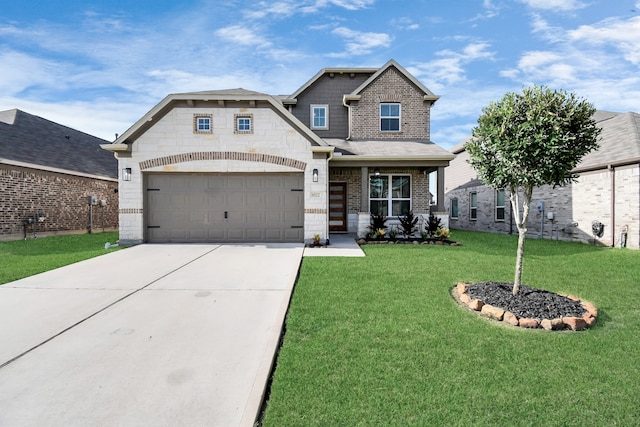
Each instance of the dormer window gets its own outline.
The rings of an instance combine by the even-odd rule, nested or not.
[[[400,132],[401,103],[381,103],[380,106],[380,130],[383,132]]]
[[[328,130],[329,127],[328,122],[328,105],[310,105],[311,111],[310,110],[311,117],[311,129],[318,130]]]

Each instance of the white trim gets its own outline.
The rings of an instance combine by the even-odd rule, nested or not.
[[[400,102],[381,102],[379,106],[379,131],[385,133],[402,132],[402,106]],[[383,116],[381,111],[383,105],[398,105],[398,114],[397,118],[398,122],[398,130],[382,130],[382,119],[396,119],[396,116]]]
[[[378,175],[372,174],[370,172],[368,183],[368,207],[371,211],[371,200],[385,200],[388,202],[387,213],[385,216],[392,217],[397,217],[397,215],[392,215],[393,211],[393,201],[409,201],[409,211],[411,211],[413,207],[413,193],[412,195],[413,178],[411,174],[403,173],[386,173]],[[389,193],[388,198],[371,198],[371,177],[384,177],[388,177]],[[392,183],[393,177],[409,177],[409,186],[410,194],[408,198],[404,197],[398,197],[394,198],[392,192]]]
[[[458,219],[459,217],[459,204],[457,196],[456,198],[451,198],[450,200],[450,204],[449,209],[450,207],[450,213],[451,219]],[[456,210],[456,214],[454,217],[453,212],[453,203],[455,200]]]
[[[4,164],[14,166],[51,172],[69,175],[89,178],[96,179],[113,182],[118,182],[118,178],[113,178],[85,173],[63,169],[45,166],[36,164],[14,161],[0,158],[0,164]]]
[[[329,104],[310,104],[310,128],[314,130],[329,130]],[[324,116],[325,122],[325,126],[314,126],[314,109],[320,109],[324,109],[325,114]]]
[[[477,198],[478,193],[476,192],[469,192],[469,220],[472,221],[477,221],[478,217],[478,196]],[[472,195],[475,195],[475,206],[473,206],[471,202],[472,200]],[[473,215],[470,213],[475,210],[475,217],[474,219]]]
[[[496,189],[494,193],[494,205],[495,209],[494,210],[494,218],[495,222],[504,222],[506,219],[506,193],[504,189]],[[503,204],[501,205],[498,204],[498,193],[501,191],[503,194]],[[498,218],[498,209],[502,207],[503,213],[503,218],[501,219]]]

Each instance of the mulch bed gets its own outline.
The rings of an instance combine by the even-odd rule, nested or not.
[[[491,282],[483,282],[467,285],[467,292],[471,298],[481,299],[485,304],[489,304],[511,312],[519,317],[532,318],[539,320],[566,317],[582,317],[586,311],[580,303],[569,298],[555,293],[522,285],[517,295],[513,296],[513,283]]]
[[[595,324],[598,314],[597,308],[591,303],[570,295],[563,295],[527,286],[521,285],[519,291],[514,297],[512,283],[498,282],[482,282],[469,284],[460,282],[452,290],[452,294],[457,301],[471,310],[477,312],[485,317],[518,327],[527,328],[543,328],[547,330],[583,330]]]

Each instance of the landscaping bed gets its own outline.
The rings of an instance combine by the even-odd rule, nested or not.
[[[446,239],[432,238],[385,238],[381,239],[371,238],[362,238],[357,240],[358,245],[375,244],[411,244],[418,245],[416,244],[428,245],[443,245],[458,246],[462,245],[458,242]]]
[[[513,284],[504,282],[482,282],[472,284],[458,283],[454,291],[454,295],[459,302],[472,310],[477,311],[486,317],[516,326],[527,328],[543,328],[547,330],[583,330],[595,323],[598,313],[594,305],[571,295],[563,295],[527,286],[521,286],[517,295],[513,295]]]

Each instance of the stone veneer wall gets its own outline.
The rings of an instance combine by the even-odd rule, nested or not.
[[[304,173],[305,193],[305,219],[304,240],[310,242],[315,234],[320,234],[323,240],[328,232],[326,208],[328,175],[326,156],[312,153],[309,142],[270,108],[260,105],[253,107],[232,103],[219,106],[212,102],[204,106],[195,108],[178,106],[156,121],[154,125],[133,143],[130,157],[119,154],[119,169],[132,168],[132,179],[128,182],[123,182],[120,188],[120,240],[128,244],[144,242],[144,172],[177,173],[181,172],[254,173]],[[238,114],[252,114],[253,133],[247,134],[234,133],[234,117]],[[194,133],[193,116],[204,114],[212,118],[212,133]],[[314,183],[312,179],[312,169],[319,169],[319,181]],[[190,160],[181,155],[186,153],[205,153]],[[169,163],[154,160],[168,157],[179,161]],[[281,162],[272,159],[287,159]],[[260,161],[263,157],[271,161]]]
[[[105,230],[113,230],[118,228],[118,205],[117,182],[26,168],[0,165],[0,194],[2,194],[0,224],[0,240],[18,240],[24,238],[24,219],[38,213],[44,213],[45,220],[37,225],[37,236],[61,234],[86,233],[89,229],[89,213],[88,196],[95,195],[98,200],[106,200],[106,207],[93,206],[93,231],[102,231],[103,223]],[[30,239],[33,235],[33,227],[30,223],[27,227],[27,235]]]
[[[430,111],[431,103],[423,101],[424,94],[411,82],[394,67],[390,67],[382,74],[361,93],[361,100],[351,103],[352,124],[351,129],[353,139],[421,139],[428,140],[430,136]],[[400,132],[380,132],[380,103],[393,102],[401,104],[401,125]]]
[[[598,244],[608,246],[617,245],[620,231],[625,225],[628,229],[627,247],[640,250],[640,166],[634,165],[615,169],[615,227],[612,237],[611,198],[612,172],[606,170],[582,173],[577,182],[563,187],[555,188],[545,186],[534,189],[528,225],[528,236],[533,237],[541,237],[542,221],[544,225],[543,238],[594,243],[594,237],[591,230],[592,221],[596,220],[606,225],[602,238],[595,238]],[[495,190],[483,185],[477,185],[458,188],[447,192],[445,198],[445,208],[450,211],[451,199],[458,198],[459,219],[450,218],[451,228],[507,233],[511,230],[515,234],[517,230],[515,223],[511,224],[510,217],[511,207],[506,193],[506,221],[495,221]],[[470,192],[477,192],[478,218],[475,222],[469,219],[469,196]],[[544,218],[536,206],[539,201],[545,201]],[[546,217],[549,212],[555,213],[553,222]],[[578,227],[567,226],[576,222]]]

